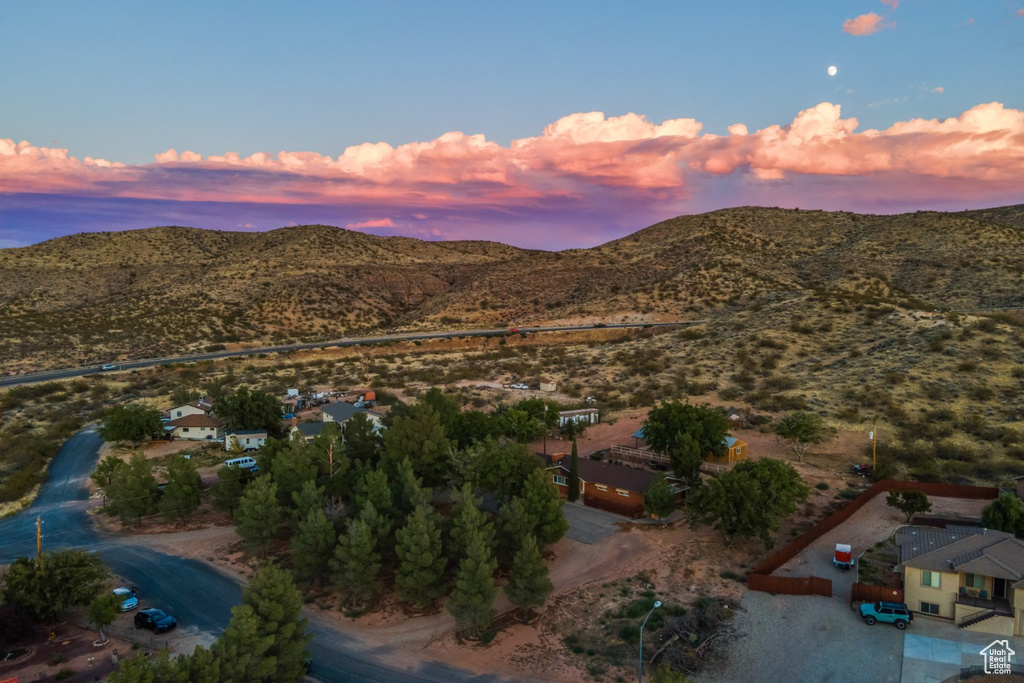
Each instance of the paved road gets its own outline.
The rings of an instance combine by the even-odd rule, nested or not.
[[[236,580],[201,562],[184,559],[124,543],[117,536],[102,536],[94,531],[87,515],[88,495],[85,481],[95,465],[102,440],[93,432],[85,429],[68,440],[50,465],[47,479],[34,505],[16,516],[0,521],[0,564],[6,564],[21,556],[32,556],[35,552],[35,523],[37,515],[43,517],[44,549],[84,548],[99,552],[111,569],[135,585],[146,603],[157,605],[178,617],[182,627],[217,637],[229,623],[231,607],[241,603],[241,586]],[[311,619],[313,670],[317,679],[330,683],[353,683],[365,681],[447,683],[498,680],[494,677],[481,676],[433,662],[423,662],[417,670],[393,668],[389,663],[389,648],[367,649],[351,638],[332,629],[313,614]]]
[[[478,337],[507,334],[510,328],[422,333],[411,333],[345,338],[327,341],[253,348],[122,362],[117,365],[120,370],[134,369],[176,363],[218,359],[264,353],[284,352],[332,347],[340,347],[396,341],[407,341],[456,338],[461,337]],[[0,387],[59,380],[88,375],[102,373],[101,366],[90,366],[28,373],[21,375],[0,376]],[[519,333],[530,333],[573,331],[603,328],[611,329],[680,326],[693,326],[707,321],[699,320],[662,323],[647,323],[565,326],[528,327],[516,328]]]

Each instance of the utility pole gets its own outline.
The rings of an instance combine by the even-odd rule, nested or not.
[[[875,425],[876,425],[877,415],[872,420],[872,430],[870,435],[872,443],[873,458],[872,465],[872,475],[873,477],[877,469],[876,456],[876,451],[877,435]]]
[[[544,434],[543,451],[544,455],[547,455],[546,445],[548,428],[547,427],[547,421],[546,419],[548,407],[546,401],[544,404],[544,416],[543,420],[544,426]]]
[[[37,558],[41,558],[41,545],[42,541],[41,524],[42,526],[41,516],[37,516],[36,527],[37,553]]]

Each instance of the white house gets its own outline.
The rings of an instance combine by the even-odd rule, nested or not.
[[[575,422],[578,424],[597,424],[599,421],[599,410],[596,408],[589,408],[559,412],[558,423],[560,428],[571,422]]]
[[[214,406],[204,396],[193,402],[174,407],[169,411],[171,420],[175,420],[190,415],[210,415]]]
[[[230,430],[225,433],[224,444],[224,448],[227,452],[231,450],[235,441],[246,451],[255,450],[264,445],[268,437],[267,430]]]
[[[207,414],[189,414],[166,423],[165,427],[171,430],[174,438],[189,440],[213,440],[220,439],[223,435],[222,431],[223,423],[217,418]]]

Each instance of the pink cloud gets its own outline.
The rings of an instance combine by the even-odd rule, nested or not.
[[[843,31],[851,35],[858,36],[865,36],[873,34],[880,30],[894,27],[896,22],[890,22],[886,23],[884,19],[876,13],[872,12],[866,14],[860,15],[853,19],[847,19],[843,24]]]
[[[397,227],[391,218],[385,218],[381,219],[376,219],[355,223],[347,224],[345,227],[349,229],[374,228],[393,228]]]
[[[703,133],[702,123],[687,117],[657,123],[635,113],[609,117],[599,112],[574,113],[547,125],[540,134],[503,145],[480,136],[451,131],[433,140],[394,146],[382,142],[352,146],[336,157],[310,152],[202,155],[170,149],[155,156],[155,163],[131,166],[94,158],[77,159],[65,150],[0,139],[0,195],[41,193],[66,196],[295,207],[288,219],[312,205],[345,216],[382,216],[348,224],[351,229],[380,229],[412,234],[415,219],[419,233],[470,236],[495,220],[531,220],[537,227],[538,239],[566,220],[637,225],[647,215],[666,217],[720,197],[723,206],[793,195],[795,206],[811,205],[798,191],[813,184],[806,192],[855,210],[873,197],[911,197],[973,200],[982,197],[1017,197],[1024,184],[1024,113],[995,102],[977,105],[955,118],[898,120],[883,130],[860,130],[857,118],[843,116],[838,104],[823,102],[798,113],[791,121],[753,130],[741,122],[728,126],[728,136]],[[241,224],[255,214],[251,212],[230,224]]]
[[[1015,16],[1018,17],[1024,17],[1024,8],[1023,8],[1016,10]]]
[[[881,0],[882,3],[888,6],[893,10],[897,9],[899,4],[899,0]]]
[[[938,94],[944,93],[944,87],[940,86],[935,86],[937,87],[932,88],[931,92],[936,93],[940,93]]]

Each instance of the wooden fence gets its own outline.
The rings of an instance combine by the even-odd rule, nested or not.
[[[626,446],[612,445],[609,454],[609,459],[614,461],[631,462],[644,465],[652,462],[668,465],[672,462],[667,455],[644,449],[638,449]]]
[[[820,595],[826,597],[832,597],[832,584],[831,580],[815,577],[790,577],[756,574],[750,574],[748,581],[749,589],[765,592],[795,595]]]
[[[790,544],[769,556],[751,572],[748,583],[751,589],[756,590],[754,577],[771,574],[823,535],[847,521],[853,514],[879,494],[895,491],[915,490],[924,492],[927,496],[987,500],[998,497],[999,490],[994,487],[983,487],[891,480],[883,480],[875,483],[849,504],[813,526],[810,530],[799,536]]]
[[[880,586],[869,585],[858,583],[852,583],[850,600],[851,606],[856,602],[872,602],[883,601],[904,602],[904,592],[899,589],[893,589]]]

